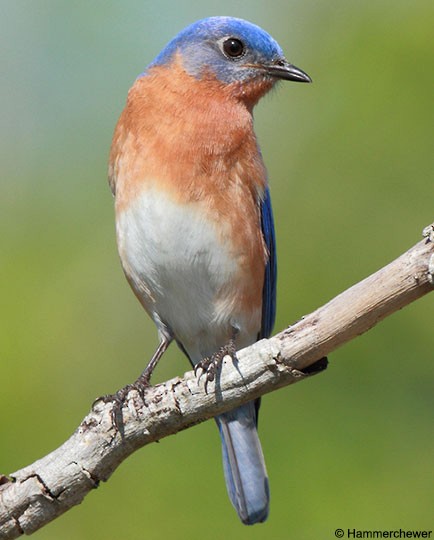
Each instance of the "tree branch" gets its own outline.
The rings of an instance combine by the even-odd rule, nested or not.
[[[145,445],[177,432],[273,390],[304,379],[320,371],[325,366],[315,362],[343,344],[368,330],[384,318],[433,290],[434,274],[434,224],[424,229],[424,239],[393,262],[270,339],[261,341],[239,352],[237,365],[225,363],[215,385],[210,384],[207,394],[203,385],[191,372],[148,389],[143,401],[135,390],[131,391],[122,411],[123,420],[122,433],[114,428],[111,418],[112,404],[98,400],[74,433],[64,444],[45,457],[7,477],[0,475],[0,539],[12,539],[35,531],[80,502],[90,490],[97,487],[100,481],[106,481],[121,462],[133,452]]]

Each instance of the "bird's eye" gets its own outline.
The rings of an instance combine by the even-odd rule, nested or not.
[[[227,39],[223,42],[223,51],[225,55],[231,58],[238,58],[244,55],[245,51],[245,47],[242,41],[236,38],[231,37]]]

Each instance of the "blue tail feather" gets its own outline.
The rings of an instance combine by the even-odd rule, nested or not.
[[[248,525],[265,521],[269,511],[269,489],[268,478],[262,451],[257,431],[257,412],[255,402],[250,402],[245,405],[216,417],[216,421],[221,435],[224,471],[228,493],[232,503],[236,510],[242,522]]]

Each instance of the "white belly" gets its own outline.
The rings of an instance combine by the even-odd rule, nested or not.
[[[225,243],[217,232],[214,224],[206,219],[197,202],[180,206],[157,189],[145,190],[126,210],[117,215],[117,235],[118,247],[124,270],[137,295],[162,332],[165,325],[183,345],[193,359],[200,358],[213,352],[230,338],[234,327],[242,326],[242,321],[238,320],[234,303],[224,292],[238,272],[238,268]]]

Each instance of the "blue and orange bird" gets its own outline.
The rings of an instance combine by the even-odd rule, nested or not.
[[[309,76],[286,60],[280,47],[272,37],[256,25],[232,17],[211,17],[193,23],[175,37],[136,80],[128,94],[127,102],[115,129],[110,155],[109,180],[115,200],[117,244],[124,272],[135,294],[157,327],[160,343],[149,364],[133,386],[143,389],[149,382],[152,371],[170,343],[175,340],[194,366],[206,372],[207,382],[213,380],[222,358],[228,354],[235,360],[235,351],[270,335],[275,319],[276,263],[273,219],[266,171],[253,128],[252,107],[280,80],[310,82]],[[257,430],[259,399],[216,417],[222,443],[225,480],[230,498],[243,524],[252,524],[266,520],[269,510],[269,483]],[[123,400],[127,392],[117,393]]]

